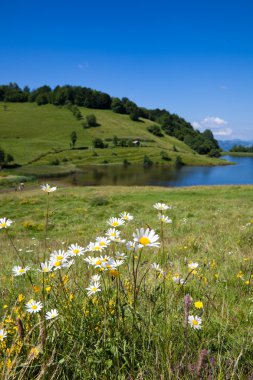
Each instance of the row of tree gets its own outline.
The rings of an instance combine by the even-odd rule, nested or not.
[[[132,120],[139,121],[140,117],[148,119],[153,121],[161,126],[162,131],[154,127],[150,129],[151,133],[162,136],[163,132],[180,140],[183,141],[199,154],[208,154],[212,156],[218,156],[220,152],[218,142],[215,140],[211,131],[207,130],[202,133],[194,129],[191,124],[175,114],[172,114],[168,111],[164,109],[154,109],[152,110],[137,106],[137,104],[125,97],[121,98],[123,99],[112,97],[106,93],[91,89],[86,87],[65,85],[63,86],[56,86],[53,90],[50,86],[45,85],[33,90],[26,86],[22,90],[15,82],[8,85],[0,85],[0,101],[11,102],[35,102],[39,105],[43,105],[49,103],[58,106],[68,106],[76,117],[79,118],[78,106],[81,106],[96,109],[111,109],[114,113],[128,114]]]
[[[238,152],[253,153],[253,144],[252,146],[246,147],[242,145],[234,145],[230,150],[230,152]]]

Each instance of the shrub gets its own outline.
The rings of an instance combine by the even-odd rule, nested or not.
[[[180,167],[184,165],[182,158],[179,154],[177,157],[176,155],[175,165],[176,167]]]
[[[168,155],[167,152],[163,151],[161,151],[160,154],[162,159],[166,161],[171,161],[171,159]]]
[[[147,130],[154,135],[159,137],[163,137],[164,135],[161,130],[160,126],[156,125],[152,125],[148,127],[147,126]]]
[[[143,166],[146,167],[151,167],[153,165],[153,161],[146,155],[145,154],[143,161]]]
[[[108,147],[108,144],[105,144],[102,139],[98,138],[96,138],[92,141],[93,145],[94,148],[98,148],[103,149]]]

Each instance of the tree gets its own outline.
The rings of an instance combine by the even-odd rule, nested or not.
[[[105,144],[102,139],[98,138],[96,138],[92,141],[94,148],[102,148],[100,149],[107,148],[108,146],[108,144]]]
[[[0,166],[4,164],[5,160],[5,154],[4,150],[0,147]]]
[[[70,136],[71,141],[71,145],[74,149],[77,139],[77,135],[75,131],[73,131]]]
[[[90,114],[86,116],[86,120],[87,124],[89,127],[93,127],[97,126],[97,120],[95,115],[94,114]]]
[[[116,113],[125,114],[126,112],[126,110],[122,102],[119,98],[113,98],[112,100],[111,107],[112,111]]]

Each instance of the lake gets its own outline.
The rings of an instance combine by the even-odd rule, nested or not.
[[[145,168],[137,165],[131,165],[127,166],[119,165],[88,166],[83,168],[81,172],[63,178],[60,182],[68,183],[72,185],[85,186],[123,185],[130,186],[156,186],[175,187],[201,185],[221,185],[244,184],[253,184],[253,157],[242,157],[224,156],[223,158],[236,163],[236,165],[228,165],[212,167],[198,167],[184,166],[180,168],[171,168],[160,166],[153,166],[149,168]]]

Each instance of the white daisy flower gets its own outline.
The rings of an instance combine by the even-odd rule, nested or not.
[[[91,283],[89,286],[89,287],[86,288],[88,296],[89,297],[95,294],[96,293],[101,291],[100,286],[101,286],[100,282],[93,282],[95,283]]]
[[[201,323],[202,323],[202,319],[201,318],[197,316],[189,315],[188,320],[188,322],[193,329],[200,329],[202,328]]]
[[[52,187],[48,184],[44,184],[46,185],[41,185],[41,190],[48,193],[53,192],[57,190],[57,187]]]
[[[185,283],[184,279],[179,277],[179,275],[174,276],[172,278],[173,282],[174,282],[179,285],[183,285]]]
[[[7,336],[7,331],[3,329],[0,329],[0,341],[3,341]]]
[[[128,241],[126,244],[126,246],[127,250],[131,251],[135,250],[136,246],[137,248],[137,243],[133,241]]]
[[[55,270],[60,269],[63,265],[63,264],[67,262],[67,260],[69,257],[69,253],[62,250],[57,250],[59,251],[55,251],[50,255],[50,259],[49,263],[53,268]]]
[[[59,315],[57,309],[52,309],[46,313],[45,318],[48,320],[50,320],[55,318]]]
[[[166,273],[165,272],[160,266],[160,265],[156,263],[152,263],[154,264],[151,264],[151,268],[155,270],[157,272],[164,277]]]
[[[193,262],[188,264],[188,268],[192,270],[198,268],[199,264],[197,262]]]
[[[95,266],[96,261],[100,259],[96,257],[87,256],[89,257],[84,258],[84,261],[90,265]]]
[[[110,264],[113,270],[114,269],[115,269],[122,265],[124,262],[124,260],[117,259],[115,260],[112,259],[110,262]]]
[[[39,301],[37,302],[32,299],[26,303],[26,308],[27,312],[31,313],[35,313],[39,312],[42,308],[43,307],[41,302]]]
[[[159,238],[159,236],[155,234],[155,231],[148,228],[146,230],[143,228],[135,230],[137,232],[133,234],[134,242],[135,240],[138,244],[139,249],[140,248],[145,247],[159,247],[160,243],[157,241]]]
[[[159,211],[166,211],[167,209],[171,209],[172,207],[167,205],[163,203],[159,203],[159,202],[155,204],[154,207],[156,209]]]
[[[14,266],[12,270],[14,276],[20,276],[25,274],[30,268],[31,267],[24,267],[24,268],[20,266]]]
[[[100,282],[101,276],[96,274],[96,275],[91,276],[90,283],[93,283],[98,282],[96,283]]]
[[[83,247],[82,247],[77,244],[71,244],[68,248],[67,253],[71,256],[78,256],[83,255],[85,251]]]
[[[167,224],[172,223],[172,219],[171,219],[167,216],[160,214],[159,213],[158,217],[161,222]]]
[[[120,231],[119,231],[114,228],[111,228],[107,230],[106,235],[110,240],[115,241],[116,239],[120,238]]]
[[[1,218],[0,221],[0,229],[6,228],[10,227],[10,226],[13,222],[12,220],[8,219],[7,220],[4,216],[4,218]]]
[[[126,220],[124,221],[129,221],[133,220],[133,216],[131,215],[127,212],[124,212],[120,214],[121,219]]]
[[[62,268],[69,268],[76,262],[73,260],[68,260],[70,261],[66,260],[68,261],[63,261],[62,264]]]
[[[115,255],[117,259],[121,259],[125,260],[127,257],[128,256],[123,253],[117,252],[116,251]]]
[[[50,262],[46,262],[44,263],[40,263],[41,269],[38,269],[39,272],[45,272],[43,273],[51,272],[53,267],[53,266]]]
[[[98,243],[100,242],[94,242],[96,243],[90,242],[86,249],[86,251],[93,252],[102,252],[105,247],[106,246],[102,246]]]
[[[109,226],[116,228],[114,227],[118,227],[122,226],[125,222],[123,219],[114,217],[111,217],[107,222],[107,224],[111,225]]]
[[[100,246],[105,248],[106,247],[110,244],[111,240],[106,237],[97,237],[96,240],[96,245],[98,242]]]

